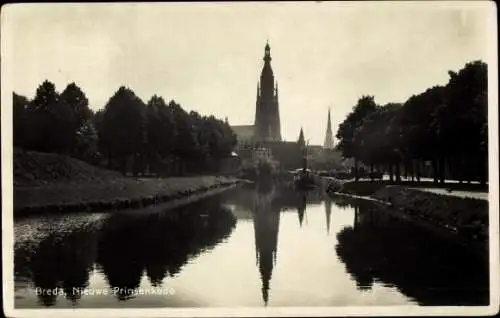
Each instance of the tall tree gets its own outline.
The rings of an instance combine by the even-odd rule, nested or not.
[[[141,99],[137,97],[133,91],[123,86],[110,98],[106,105],[99,133],[99,147],[102,153],[107,154],[110,165],[115,157],[120,161],[120,170],[126,174],[128,158],[132,158],[134,166],[142,160],[142,156],[145,152],[145,147],[147,142],[146,135],[146,108]]]
[[[213,159],[210,153],[209,144],[209,136],[210,132],[214,130],[215,127],[211,127],[206,117],[202,117],[199,113],[195,111],[191,111],[189,114],[189,118],[193,128],[195,135],[196,133],[197,145],[196,150],[193,159],[193,168],[196,167],[199,169],[207,168],[209,162]]]
[[[364,118],[376,110],[377,106],[373,96],[362,96],[354,107],[352,112],[347,117],[339,126],[336,137],[340,140],[336,147],[342,152],[344,157],[353,157],[355,161],[355,179],[358,180],[358,164],[360,145],[355,143],[354,136],[356,129],[361,126]]]
[[[355,131],[353,138],[354,142],[359,148],[358,155],[361,161],[370,167],[370,172],[373,173],[374,166],[383,166],[388,162],[392,162],[397,154],[397,150],[389,141],[391,130],[387,129],[391,124],[395,116],[400,109],[402,105],[392,103],[378,108],[363,119],[361,124]]]
[[[30,118],[30,124],[37,133],[33,138],[31,146],[32,149],[47,152],[51,152],[68,153],[71,149],[71,142],[73,138],[74,117],[67,103],[61,99],[55,88],[54,84],[46,80],[38,87],[35,97],[28,107],[28,111]]]
[[[50,151],[50,131],[53,127],[50,121],[51,117],[50,112],[57,102],[59,102],[59,96],[55,89],[55,85],[47,80],[45,80],[36,90],[35,98],[32,101],[28,107],[28,111],[30,115],[30,125],[36,133],[30,141],[30,148],[39,151]]]
[[[237,142],[237,138],[236,135],[230,126],[229,123],[223,121],[219,119],[216,119],[217,124],[222,137],[221,147],[221,151],[220,156],[222,157],[227,156],[233,151],[236,146]]]
[[[81,129],[84,124],[91,118],[92,112],[89,107],[88,100],[86,96],[82,90],[74,82],[69,84],[61,94],[60,99],[69,107],[72,112],[73,120],[73,134],[72,132],[74,138],[72,142],[73,149],[76,147],[77,132]],[[76,152],[76,149],[72,150]]]
[[[14,146],[19,147],[25,148],[29,147],[28,143],[30,138],[33,138],[34,133],[28,122],[28,110],[29,100],[25,96],[19,95],[13,92],[13,142]]]
[[[92,164],[97,164],[100,157],[98,150],[98,136],[97,131],[92,120],[88,120],[83,123],[76,133],[75,143],[74,148],[73,154],[78,158],[82,160],[86,161]]]
[[[487,160],[487,136],[484,129],[487,124],[487,65],[480,61],[473,61],[465,65],[462,69],[457,72],[449,71],[450,79],[447,85],[446,98],[447,102],[442,105],[438,110],[438,114],[440,121],[442,137],[446,142],[446,150],[448,157],[457,158],[468,167],[464,170],[468,172],[467,180],[480,179],[484,184],[486,180]]]
[[[68,84],[64,91],[61,93],[61,97],[69,106],[75,115],[75,122],[77,129],[81,127],[92,115],[92,111],[90,110],[88,100],[84,92],[73,82],[73,83]]]
[[[184,171],[184,167],[192,165],[199,146],[196,133],[188,113],[178,104],[172,100],[168,106],[170,112],[176,125],[176,134],[177,132],[173,153],[182,164],[180,169]]]
[[[357,105],[340,126],[337,135],[340,141],[338,147],[342,152],[344,157],[354,157],[369,165],[385,165],[390,173],[391,180],[399,181],[402,167],[406,177],[411,176],[413,181],[416,174],[418,181],[423,174],[429,176],[425,170],[425,163],[432,162],[432,173],[435,183],[444,183],[447,177],[462,180],[480,180],[484,184],[487,178],[487,65],[480,61],[467,63],[459,72],[449,71],[450,79],[446,86],[434,86],[419,94],[411,96],[403,105],[391,104],[379,108],[370,105],[369,99],[365,99]]]
[[[147,124],[148,146],[148,162],[150,167],[154,172],[158,173],[162,172],[160,167],[162,162],[166,161],[168,156],[172,154],[174,149],[176,137],[176,128],[173,116],[162,97],[155,95],[147,102]]]

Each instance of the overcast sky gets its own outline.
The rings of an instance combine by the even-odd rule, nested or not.
[[[447,70],[459,70],[466,62],[479,59],[488,62],[487,17],[491,3],[439,3],[426,1],[418,3],[386,2],[372,4],[348,2],[308,3],[230,3],[102,4],[16,5],[2,8],[2,31],[8,30],[5,41],[14,92],[33,98],[38,85],[46,79],[55,83],[58,91],[62,91],[68,83],[75,81],[87,95],[92,109],[99,110],[122,84],[129,87],[146,102],[154,93],[163,96],[167,101],[174,99],[186,109],[223,118],[227,116],[231,124],[253,124],[255,113],[256,86],[262,67],[265,42],[269,39],[274,73],[279,85],[282,134],[286,140],[296,140],[301,126],[312,144],[324,144],[327,110],[331,106],[334,135],[338,125],[363,94],[374,95],[377,103],[402,102],[414,93],[420,93],[430,86],[447,83]]]

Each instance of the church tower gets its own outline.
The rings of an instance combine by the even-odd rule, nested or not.
[[[302,150],[305,146],[305,140],[303,131],[302,126],[299,134],[298,143],[298,144]]]
[[[333,149],[334,147],[333,137],[332,132],[331,121],[330,112],[330,108],[328,111],[328,117],[326,133],[324,144],[324,148],[327,149]]]
[[[270,63],[272,59],[270,53],[270,46],[267,42],[265,47],[264,64],[260,78],[260,82],[257,86],[257,94],[254,133],[255,139],[257,142],[262,141],[282,141],[281,134],[279,110],[278,85],[275,81],[273,71]]]

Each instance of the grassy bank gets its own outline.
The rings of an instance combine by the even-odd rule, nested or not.
[[[219,189],[236,184],[239,180],[229,177],[205,176],[160,178],[127,178],[116,172],[92,166],[79,160],[63,155],[23,151],[15,148],[14,155],[14,216],[36,213],[97,211],[104,211],[122,209],[135,209],[203,193],[210,190]]]
[[[328,192],[355,197],[361,196],[369,199],[387,203],[392,206],[392,210],[407,217],[437,226],[447,231],[455,233],[465,238],[483,243],[487,241],[488,237],[488,201],[479,199],[459,197],[455,196],[438,194],[420,190],[417,188],[428,188],[430,184],[420,184],[410,183],[403,185],[391,185],[385,181],[374,181],[376,182],[362,181],[357,183],[353,182],[349,182],[333,181],[333,185]],[[464,185],[455,184],[453,189],[462,189]]]
[[[18,148],[14,148],[13,155],[13,177],[14,187],[30,187],[50,185],[59,183],[70,184],[76,184],[84,182],[101,183],[105,183],[114,180],[119,180],[123,179],[123,175],[115,171],[100,168],[68,156],[64,155],[31,151],[25,151]]]
[[[408,188],[401,186],[386,186],[373,194],[372,197],[379,200],[391,203],[393,207],[400,209],[404,213],[413,217],[425,220],[429,222],[440,226],[469,238],[483,242],[487,240],[488,236],[488,201],[470,198],[463,198],[436,194]]]
[[[103,211],[123,209],[133,209],[160,203],[205,192],[214,189],[226,187],[237,183],[238,179],[227,177],[203,176],[196,177],[153,179],[134,179],[122,178],[99,183],[87,182],[68,184],[60,183],[41,186],[25,187],[14,187],[14,212],[16,216],[34,213],[55,212]]]
[[[348,194],[363,196],[368,196],[373,194],[386,186],[398,185],[410,188],[433,189],[446,189],[452,191],[486,192],[487,192],[487,186],[483,186],[479,184],[455,183],[448,183],[444,185],[435,184],[431,181],[412,182],[410,181],[402,181],[398,183],[392,182],[388,180],[378,180],[376,181],[362,180],[355,182],[351,180],[347,181],[339,180],[335,180],[338,184],[338,192]]]

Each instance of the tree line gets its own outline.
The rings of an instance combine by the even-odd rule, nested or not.
[[[371,174],[375,171],[386,171],[392,181],[400,182],[402,173],[414,180],[420,181],[420,177],[432,177],[435,183],[444,183],[447,178],[461,181],[479,181],[484,185],[488,179],[487,68],[486,64],[480,60],[467,63],[459,72],[449,71],[449,82],[443,86],[434,86],[419,94],[413,95],[403,103],[391,103],[381,106],[376,104],[373,96],[362,96],[343,122],[339,126],[336,136],[339,140],[337,147],[344,157],[354,158],[354,172],[357,181],[360,162],[370,168]]]
[[[162,97],[155,95],[145,104],[131,89],[121,86],[108,101],[103,109],[95,112],[90,109],[88,100],[84,92],[74,83],[69,84],[61,94],[57,92],[54,84],[46,80],[39,86],[33,99],[13,93],[13,146],[28,150],[65,154],[95,164],[102,164],[125,173],[132,171],[136,175],[147,171],[157,174],[171,174],[200,173],[217,171],[222,160],[229,156],[236,143],[236,137],[228,123],[212,116],[203,116],[194,111],[186,112],[179,104],[172,100],[167,104]]]

